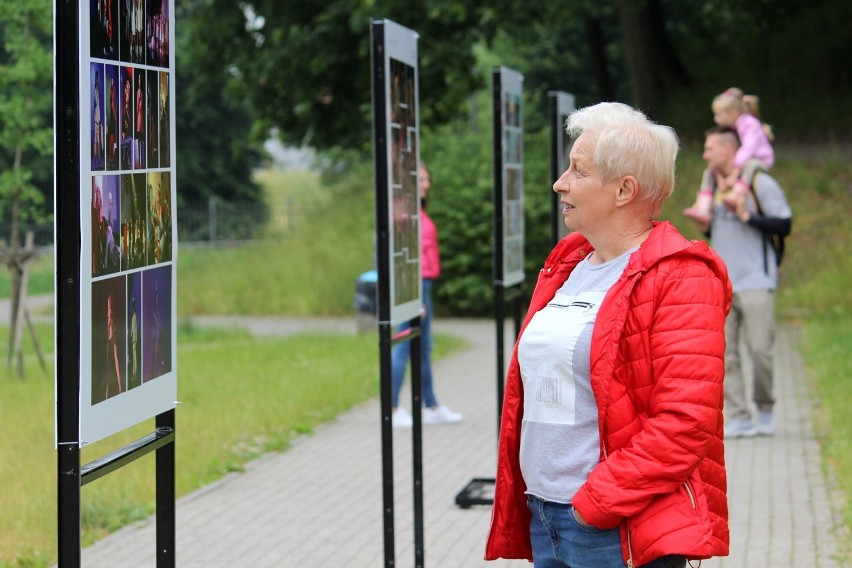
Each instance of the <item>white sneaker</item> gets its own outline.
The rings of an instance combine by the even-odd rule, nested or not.
[[[725,438],[751,437],[755,435],[757,431],[751,419],[732,419],[725,427],[724,432]]]
[[[457,423],[463,421],[463,415],[453,411],[448,407],[444,405],[440,405],[434,408],[424,408],[422,412],[422,420],[424,424],[444,424]]]
[[[411,428],[413,425],[413,419],[410,413],[404,407],[399,407],[392,411],[392,428]]]
[[[774,420],[772,411],[758,411],[756,426],[755,430],[757,434],[771,436],[774,432]]]

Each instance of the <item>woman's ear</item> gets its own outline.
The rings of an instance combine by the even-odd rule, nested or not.
[[[616,196],[616,206],[624,206],[638,198],[639,188],[638,182],[635,177],[628,175],[622,177],[619,181]]]

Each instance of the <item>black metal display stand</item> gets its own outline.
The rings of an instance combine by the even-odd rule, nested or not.
[[[394,57],[394,40],[416,38],[416,34],[388,20],[374,20],[371,29],[372,63],[373,130],[375,177],[376,235],[378,282],[377,292],[380,369],[380,408],[381,412],[384,566],[390,568],[395,567],[394,495],[392,401],[392,350],[394,345],[403,341],[411,341],[410,357],[411,369],[411,399],[413,423],[412,434],[414,567],[421,568],[425,565],[424,542],[422,434],[422,361],[421,320],[419,316],[409,320],[410,328],[394,336],[393,330],[391,290],[392,286],[391,237],[394,228],[391,224],[391,204],[388,191],[392,175],[388,158],[389,104],[387,55]]]
[[[156,416],[156,431],[129,445],[83,466],[80,462],[82,442],[80,438],[80,392],[81,316],[80,293],[81,254],[80,198],[80,137],[81,119],[79,93],[80,70],[79,65],[80,22],[78,1],[55,2],[55,102],[54,115],[56,151],[55,156],[56,314],[56,369],[58,561],[60,568],[76,568],[81,566],[81,487],[104,476],[152,451],[156,451],[157,533],[157,568],[175,567],[175,471],[174,448],[175,434],[174,409]]]
[[[504,157],[506,153],[504,142],[504,128],[506,117],[503,78],[505,68],[494,68],[492,76],[493,131],[493,191],[492,195],[493,209],[493,280],[495,300],[496,344],[497,436],[498,442],[504,394],[505,362],[505,325],[507,304],[511,302],[515,336],[519,337],[522,320],[522,283],[506,283],[504,267],[505,249],[505,199],[506,193],[504,173]],[[493,503],[494,478],[478,477],[473,479],[456,495],[455,502],[458,507],[465,509],[475,505],[489,505]]]
[[[575,109],[575,100],[572,94],[559,91],[549,91],[549,114],[551,126],[551,179],[554,184],[568,167],[567,155],[569,148],[568,136],[565,130],[565,122],[567,118]],[[567,232],[561,210],[560,196],[555,192],[551,192],[551,239],[554,246]]]

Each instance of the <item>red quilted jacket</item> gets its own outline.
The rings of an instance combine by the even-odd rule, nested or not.
[[[729,541],[723,439],[724,322],[731,305],[731,287],[723,261],[703,242],[688,242],[669,222],[656,223],[648,238],[632,256],[623,274],[607,294],[596,320],[591,346],[591,381],[599,414],[600,461],[571,502],[589,524],[602,528],[620,527],[623,555],[627,566],[639,566],[663,555],[679,554],[695,560],[728,554]],[[501,423],[495,498],[485,558],[532,558],[524,483],[518,461],[524,397],[516,346],[508,372]],[[566,236],[552,251],[540,273],[522,332],[533,315],[548,303],[580,260],[592,251],[590,244],[577,232]]]

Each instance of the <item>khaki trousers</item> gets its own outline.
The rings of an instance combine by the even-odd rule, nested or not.
[[[744,347],[751,365],[752,391],[752,398],[759,411],[771,411],[774,403],[773,388],[773,354],[775,331],[775,299],[773,290],[747,290],[734,293],[731,311],[727,317],[725,329],[726,336],[725,371],[724,389],[725,393],[725,413],[728,419],[751,419],[751,414],[746,398],[746,388],[743,369],[744,359],[739,348]]]

